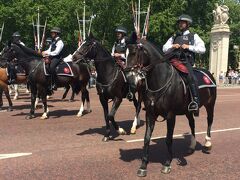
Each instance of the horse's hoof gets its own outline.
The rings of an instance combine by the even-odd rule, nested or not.
[[[47,116],[41,116],[41,118],[39,119],[44,120],[50,118]]]
[[[78,113],[77,116],[78,117],[82,117],[84,115],[82,113]]]
[[[118,135],[126,135],[127,134],[125,130],[124,129],[119,127],[118,133],[120,134]]]
[[[161,170],[161,173],[165,174],[169,174],[171,171],[171,166],[163,166]]]
[[[210,152],[212,149],[212,145],[210,146],[206,146],[206,144],[203,148],[203,151],[206,152]]]
[[[147,174],[147,170],[145,169],[138,169],[137,174],[138,177],[146,177]]]
[[[131,133],[132,135],[136,134],[136,128],[131,128],[130,134]]]
[[[86,115],[84,114],[88,114],[92,112],[92,110],[90,109],[88,110],[84,110],[83,114]]]
[[[35,118],[35,115],[28,115],[24,118],[28,120]]]
[[[102,140],[104,142],[108,142],[110,138],[111,137],[106,137],[104,136]]]
[[[187,153],[190,155],[194,153],[195,151],[196,150],[191,148],[189,149],[188,149]]]
[[[9,112],[13,111],[13,109],[14,108],[10,107],[6,110]]]
[[[76,100],[72,99],[69,99],[69,102],[74,102]]]

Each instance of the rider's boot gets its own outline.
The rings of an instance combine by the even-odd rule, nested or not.
[[[189,85],[191,92],[192,96],[192,100],[188,106],[188,110],[189,112],[193,112],[195,116],[199,116],[199,109],[200,103],[198,94],[198,90],[195,84],[194,83],[190,83]]]
[[[9,86],[11,84],[15,84],[16,82],[16,74],[15,69],[12,69],[14,68],[9,66],[8,69],[9,78],[8,82]]]
[[[56,80],[56,76],[57,75],[53,74],[51,76],[52,80],[51,78],[52,82],[51,80],[51,89],[53,90],[57,90]]]

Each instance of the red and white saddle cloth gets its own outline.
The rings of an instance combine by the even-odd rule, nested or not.
[[[213,79],[210,78],[208,74],[210,72],[206,71],[208,70],[195,68],[193,69],[196,79],[197,77],[197,81],[199,89],[209,87],[216,87],[216,85]],[[177,70],[183,73],[188,73],[188,69],[187,68],[180,60],[176,59],[172,59],[170,62]]]
[[[59,76],[68,76],[73,77],[74,75],[72,69],[72,62],[67,62],[61,61],[60,64],[57,65],[56,70],[56,74]],[[46,76],[50,76],[51,75],[49,69],[49,64],[46,64],[46,62],[43,63],[44,72]]]

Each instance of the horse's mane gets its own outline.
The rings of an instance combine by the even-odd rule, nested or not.
[[[104,50],[104,53],[105,51],[107,55],[111,56],[111,53],[107,50],[108,49],[104,47],[99,41],[95,40],[100,47]]]
[[[161,52],[160,48],[153,43],[149,41],[145,40],[140,40],[140,41],[144,46],[144,47],[147,51],[152,53],[154,55],[155,59],[159,60],[163,58],[163,55],[164,57],[162,50]]]
[[[22,44],[17,43],[13,43],[22,49],[24,53],[25,53],[30,56],[34,56],[39,58],[43,56],[36,51],[32,49],[22,45]]]

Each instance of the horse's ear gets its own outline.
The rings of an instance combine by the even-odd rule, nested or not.
[[[10,46],[11,48],[11,43],[13,43],[9,40],[7,44],[9,48]]]
[[[128,39],[128,44],[136,44],[137,40],[137,33],[135,31],[133,32],[132,33],[129,40]]]
[[[94,36],[92,32],[90,32],[88,36],[89,39],[94,39]]]

